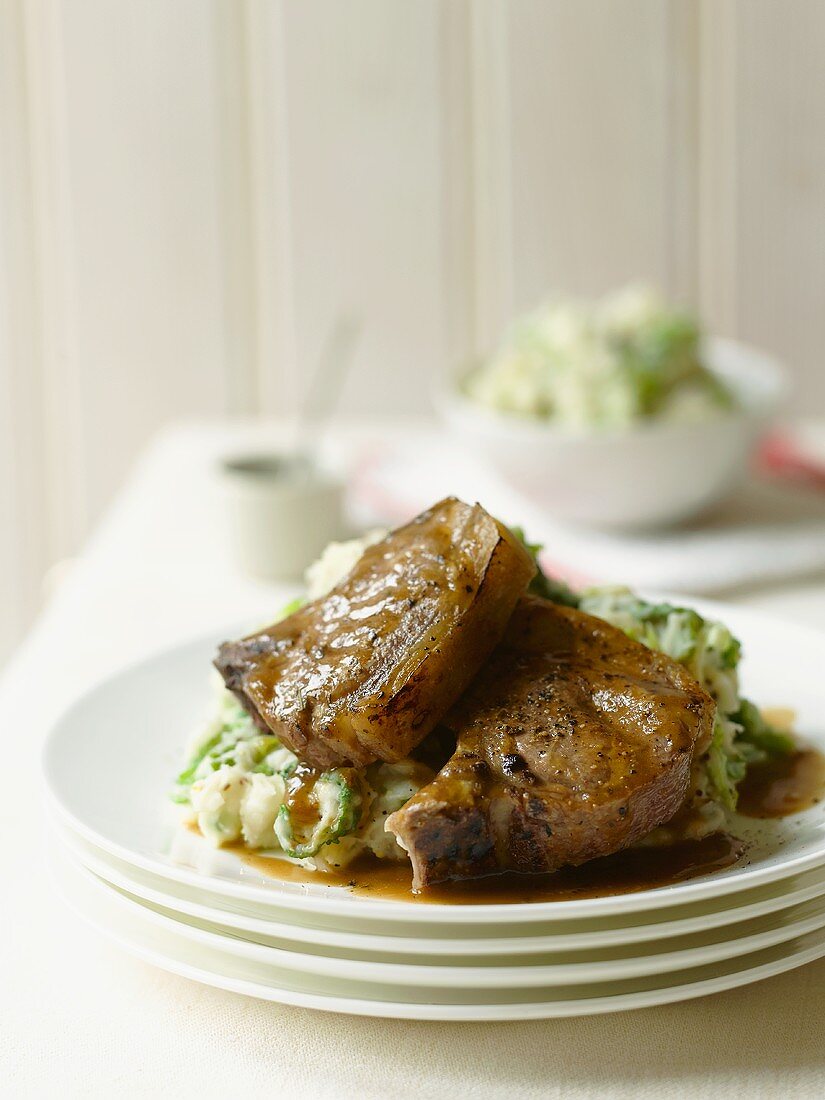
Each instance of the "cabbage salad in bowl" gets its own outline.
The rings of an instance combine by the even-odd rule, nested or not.
[[[374,760],[364,766],[309,764],[262,725],[216,675],[214,716],[192,745],[186,765],[178,777],[172,797],[184,807],[189,822],[214,846],[234,844],[275,853],[319,872],[338,872],[364,854],[381,861],[403,861],[409,853],[385,824],[420,792],[434,783],[456,749],[441,726],[433,730],[404,758],[394,762]],[[692,759],[688,789],[677,816],[659,822],[631,843],[635,846],[658,846],[705,837],[724,828],[737,804],[738,789],[750,765],[780,758],[794,748],[791,738],[769,726],[752,703],[741,696],[737,674],[742,647],[723,624],[707,620],[691,609],[643,600],[625,588],[593,588],[577,593],[547,577],[535,563],[539,546],[528,546],[516,528],[511,536],[530,563],[527,598],[574,616],[592,616],[645,651],[652,650],[680,666],[715,711],[706,737]],[[327,598],[386,533],[379,530],[359,540],[332,544],[308,571],[306,595],[283,610],[281,621],[310,602]]]
[[[617,430],[653,419],[680,422],[697,422],[731,409],[734,395],[718,375],[703,362],[702,333],[693,316],[669,306],[657,292],[647,286],[630,286],[593,303],[559,296],[512,325],[494,355],[467,375],[461,385],[466,398],[492,411],[541,421],[569,430]]]

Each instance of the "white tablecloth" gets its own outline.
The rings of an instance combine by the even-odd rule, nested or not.
[[[346,1017],[266,1004],[191,983],[134,960],[87,928],[56,897],[44,868],[39,752],[52,716],[92,680],[154,647],[276,606],[283,593],[238,577],[216,532],[211,459],[239,434],[203,425],[170,431],[151,448],[97,534],[60,588],[0,684],[4,767],[0,815],[4,853],[0,986],[0,1094],[15,1097],[231,1096],[348,1097],[566,1097],[794,1097],[825,1095],[825,961],[743,989],[679,1005],[584,1019],[492,1025],[430,1024]],[[825,579],[735,597],[799,620],[823,622]]]

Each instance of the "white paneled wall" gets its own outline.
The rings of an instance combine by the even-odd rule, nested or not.
[[[380,0],[359,0],[355,5],[328,1],[286,5],[284,23],[292,264],[292,284],[297,363],[314,364],[330,319],[343,310],[364,320],[357,370],[346,393],[345,408],[363,407],[365,398],[373,408],[425,407],[426,380],[443,356],[446,321],[442,229],[445,183],[442,157],[441,4],[436,0],[401,5]]]
[[[819,361],[825,337],[825,3],[814,0],[281,0],[0,0],[0,604],[0,654],[8,649],[37,605],[44,567],[75,550],[151,432],[180,415],[294,411],[330,324],[344,312],[362,318],[363,332],[343,409],[424,411],[436,373],[492,341],[513,309],[527,308],[552,287],[593,294],[632,277],[654,278],[674,297],[699,306],[714,328],[764,344],[788,360],[798,375],[798,408],[825,410],[825,373]]]
[[[214,5],[198,0],[144,0],[140,4],[74,0],[61,8],[59,31],[63,47],[64,95],[61,125],[65,151],[65,200],[72,233],[66,283],[73,296],[72,408],[80,420],[72,455],[90,515],[95,515],[123,476],[124,462],[158,424],[183,413],[221,412],[234,404],[228,369],[224,235],[230,231],[222,204],[220,100],[222,86]]]
[[[695,5],[674,0],[639,0],[631,4],[584,0],[572,4],[564,0],[516,0],[510,5],[509,44],[512,207],[512,253],[515,309],[528,308],[551,287],[583,293],[602,292],[644,274],[684,296],[693,295],[695,214],[691,174],[695,162],[694,88]]]
[[[31,615],[36,602],[37,583],[48,563],[52,549],[46,485],[45,439],[43,378],[40,368],[42,345],[39,306],[35,289],[38,278],[33,246],[34,217],[29,131],[29,104],[27,92],[23,12],[17,5],[0,8],[0,259],[0,660]]]
[[[784,356],[796,367],[800,379],[799,408],[825,407],[825,4],[815,0],[789,5],[764,2],[737,6],[735,36],[738,45],[736,90],[737,132],[735,179],[735,203],[737,212],[735,285],[737,308],[734,325],[743,336]]]

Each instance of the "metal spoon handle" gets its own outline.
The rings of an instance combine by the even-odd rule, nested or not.
[[[339,315],[325,337],[317,364],[299,407],[296,429],[295,453],[297,458],[310,462],[317,455],[325,430],[339,402],[342,389],[352,363],[353,355],[361,330],[361,319],[353,315]]]

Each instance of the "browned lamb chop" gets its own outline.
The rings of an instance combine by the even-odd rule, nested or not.
[[[550,872],[626,848],[674,815],[686,797],[693,756],[709,743],[716,704],[680,664],[628,638],[618,629],[588,614],[529,596],[520,601],[501,644],[445,720],[457,736],[456,752],[435,778],[386,822],[411,857],[416,892],[429,884],[506,872]]]
[[[221,645],[215,664],[229,687],[263,728],[268,728],[305,761],[321,768],[347,763],[361,766],[376,760],[398,761],[416,747],[461,695],[502,636],[515,605],[535,573],[534,562],[519,540],[479,506],[447,498],[366,550],[349,574],[328,595],[309,603],[284,620],[242,640]]]

